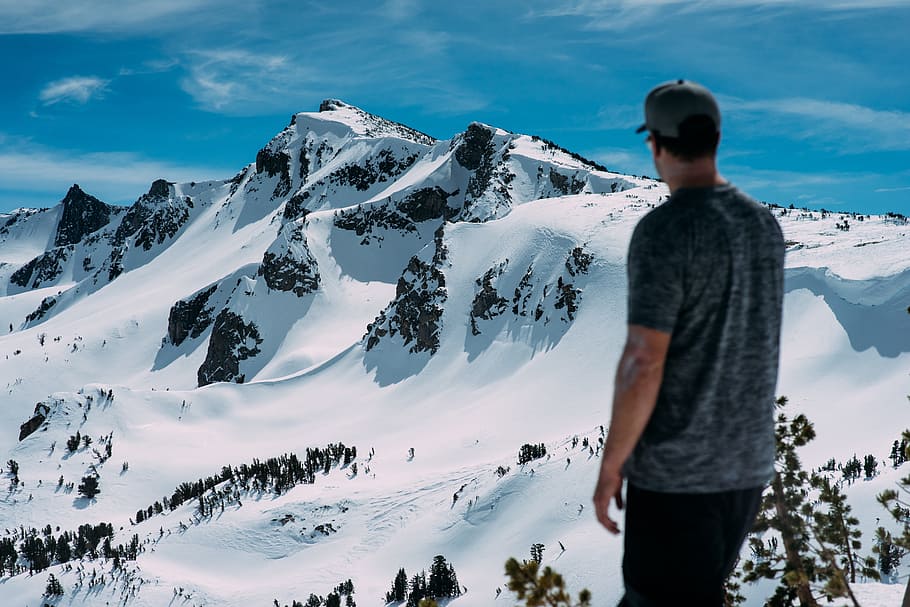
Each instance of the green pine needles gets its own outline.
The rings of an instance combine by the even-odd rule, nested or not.
[[[858,607],[850,585],[856,582],[857,574],[876,580],[880,578],[875,559],[871,557],[862,558],[859,553],[862,546],[858,519],[854,516],[839,483],[829,475],[804,471],[797,450],[815,438],[815,428],[805,415],[800,414],[791,419],[780,411],[776,421],[776,471],[770,487],[765,493],[750,544],[752,558],[743,563],[744,581],[749,582],[764,578],[780,580],[781,584],[767,604],[782,607],[798,604],[802,607],[817,607],[820,599],[847,597]],[[787,404],[787,397],[779,397],[777,407],[782,410]]]
[[[510,558],[505,565],[506,574],[509,578],[508,589],[516,593],[518,599],[524,602],[525,607],[591,607],[591,593],[586,589],[580,590],[577,602],[573,602],[565,587],[565,583],[561,575],[555,572],[547,565],[539,575],[539,563],[533,560],[520,563],[514,558]]]

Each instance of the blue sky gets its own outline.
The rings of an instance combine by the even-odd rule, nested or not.
[[[109,203],[130,204],[159,176],[176,182],[230,177],[255,157],[257,150],[286,125],[292,112],[315,111],[323,98],[335,97],[446,140],[476,120],[517,132],[540,135],[621,172],[654,175],[642,137],[632,132],[642,119],[641,99],[654,84],[681,77],[697,80],[716,92],[725,118],[719,163],[723,174],[759,199],[782,204],[870,212],[910,212],[910,85],[906,64],[910,51],[910,0],[716,0],[564,0],[425,2],[414,0],[344,2],[189,0],[82,0],[64,5],[54,0],[5,1],[0,1],[0,55],[4,60],[3,93],[0,97],[0,212],[20,206],[53,206],[74,182]]]

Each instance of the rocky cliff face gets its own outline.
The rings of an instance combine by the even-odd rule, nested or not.
[[[121,245],[131,237],[135,237],[135,244],[147,251],[157,244],[162,244],[168,239],[173,238],[188,219],[194,204],[190,197],[172,197],[169,184],[164,180],[155,180],[148,193],[140,197],[129,209],[115,232],[113,242],[115,246]]]
[[[75,183],[67,193],[62,202],[61,214],[55,235],[54,246],[58,247],[77,244],[82,241],[84,237],[108,224],[111,218],[112,207],[94,197],[87,194]]]
[[[479,288],[474,297],[469,318],[472,334],[479,335],[478,320],[489,320],[504,313],[508,308],[508,300],[500,295],[493,284],[495,279],[501,276],[508,264],[507,261],[489,269],[483,276],[476,279],[475,283]]]
[[[511,204],[511,196],[507,185],[515,178],[506,164],[509,159],[509,145],[501,137],[497,140],[494,129],[478,123],[472,123],[463,135],[454,152],[455,160],[463,167],[471,172],[467,185],[463,210],[459,219],[476,222],[489,220],[499,215],[500,209],[508,209]],[[476,203],[486,198],[486,205],[480,206]]]
[[[131,248],[136,247],[147,251],[172,239],[189,220],[191,211],[195,205],[191,197],[187,196],[180,197],[172,196],[171,186],[167,181],[160,179],[153,182],[148,193],[141,196],[126,212],[110,240],[111,252],[104,265],[108,272],[108,280],[115,280],[124,270],[124,260]]]
[[[256,172],[271,177],[277,176],[278,180],[272,193],[272,198],[279,198],[285,196],[289,193],[291,187],[290,166],[290,157],[286,152],[279,150],[273,150],[274,146],[270,145],[262,149],[257,153],[256,162]]]
[[[553,280],[541,279],[533,266],[529,266],[515,286],[511,287],[507,281],[508,260],[492,267],[474,281],[477,287],[469,317],[472,335],[480,335],[484,330],[482,321],[487,321],[502,315],[510,310],[515,320],[522,318],[546,324],[555,319],[569,325],[575,320],[581,301],[582,289],[581,284],[588,275],[593,256],[582,247],[578,246],[569,251],[562,271]],[[512,294],[511,300],[503,296],[511,290]]]
[[[63,273],[63,266],[69,259],[74,249],[72,245],[52,249],[33,259],[17,270],[10,276],[10,282],[21,287],[37,288],[58,278]]]
[[[199,387],[216,382],[226,382],[243,383],[246,377],[240,373],[239,363],[260,353],[258,346],[263,342],[257,326],[253,323],[248,323],[239,315],[227,309],[223,309],[215,319],[206,358],[197,373]]]
[[[38,403],[35,408],[33,417],[28,420],[20,426],[20,431],[18,440],[21,441],[39,429],[45,421],[49,413],[50,409],[45,403]]]
[[[208,305],[211,297],[219,287],[217,283],[184,300],[177,301],[171,308],[169,312],[167,334],[169,342],[177,347],[187,338],[196,339],[215,321],[213,317],[214,307]]]
[[[292,292],[299,297],[312,293],[318,289],[320,282],[317,262],[307,246],[306,240],[301,223],[285,224],[280,235],[265,253],[257,274],[263,277],[268,287],[276,291]]]
[[[412,257],[397,284],[395,300],[368,326],[364,338],[366,351],[371,350],[385,340],[401,342],[413,354],[427,352],[432,356],[440,347],[439,337],[442,317],[447,296],[442,268],[447,253],[443,240],[443,228],[439,227],[435,237],[433,258],[427,261],[417,256]]]

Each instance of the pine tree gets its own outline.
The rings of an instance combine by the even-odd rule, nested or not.
[[[565,583],[561,575],[548,566],[538,576],[539,564],[533,560],[522,563],[511,557],[505,564],[506,575],[510,578],[507,587],[516,594],[518,599],[524,601],[525,607],[591,607],[591,593],[586,589],[579,591],[578,602],[574,603],[565,589]]]
[[[857,567],[864,576],[875,579],[879,578],[874,559],[870,557],[865,559],[860,558],[857,553],[861,548],[861,533],[859,529],[859,520],[851,514],[852,508],[846,501],[846,497],[839,487],[828,478],[816,475],[812,477],[811,485],[819,491],[819,502],[828,509],[813,512],[814,525],[813,530],[816,541],[822,548],[822,558],[830,561],[840,554],[840,562],[844,572],[849,572],[849,584],[855,583]],[[832,590],[831,594],[835,596],[846,594],[852,596],[852,592],[847,584],[841,585],[837,582],[839,576],[835,575],[830,578],[828,583]]]
[[[421,600],[428,596],[428,591],[425,571],[421,571],[421,574],[415,574],[410,581],[407,602],[407,607],[417,607]]]
[[[885,490],[877,496],[877,500],[888,510],[891,515],[902,527],[902,533],[893,538],[893,543],[903,551],[910,551],[910,473],[899,480],[899,487],[900,491],[892,489]],[[903,443],[910,442],[910,430],[904,430],[903,435]],[[905,452],[902,456],[906,458],[908,454]]]
[[[873,547],[873,552],[878,555],[878,565],[882,578],[888,580],[897,569],[903,556],[908,552],[893,542],[892,534],[882,527],[878,527],[876,531],[875,545]]]
[[[876,577],[874,562],[860,560],[855,552],[859,547],[858,521],[850,515],[850,508],[839,488],[826,477],[810,476],[804,469],[795,450],[814,439],[815,431],[810,421],[803,415],[798,415],[791,420],[783,413],[779,413],[776,422],[776,455],[775,474],[769,491],[764,495],[754,531],[759,534],[772,530],[780,534],[780,545],[774,537],[766,542],[759,536],[749,538],[753,558],[744,562],[745,581],[750,582],[763,578],[781,580],[781,585],[767,604],[776,607],[792,606],[795,599],[801,607],[818,607],[816,592],[827,599],[847,596],[856,604],[847,575],[838,560],[851,571],[854,580],[857,565],[868,577]],[[809,497],[810,489],[819,492],[819,508],[815,507]],[[781,408],[787,404],[787,397],[781,397],[776,404]]]
[[[851,482],[859,478],[862,470],[862,464],[855,454],[854,454],[852,458],[845,463],[842,470],[843,478],[849,482]]]
[[[100,492],[98,480],[97,476],[89,475],[82,477],[80,485],[78,487],[79,494],[89,499],[93,499]]]
[[[807,507],[807,491],[808,475],[802,468],[795,450],[814,439],[815,433],[813,426],[804,415],[799,415],[791,421],[783,413],[779,413],[776,423],[776,469],[769,492],[765,493],[754,531],[761,533],[773,528],[780,533],[785,554],[780,555],[776,545],[766,544],[758,537],[750,537],[750,546],[755,560],[748,560],[744,563],[745,581],[750,582],[763,578],[782,579],[781,583],[794,589],[802,607],[818,607],[809,586],[815,562],[805,556],[808,552],[808,533],[804,514]],[[777,400],[778,408],[787,404],[786,396]]]
[[[77,450],[81,442],[81,436],[78,430],[75,435],[71,435],[67,440],[66,445],[68,451],[73,452]]]
[[[47,583],[44,594],[44,596],[49,598],[62,596],[64,593],[63,587],[57,578],[52,574],[50,574]]]
[[[386,595],[386,603],[405,601],[407,597],[407,575],[404,568],[400,568],[393,581],[391,590]]]
[[[542,561],[544,549],[544,544],[536,543],[532,545],[530,550],[531,554],[531,559],[537,563],[541,563]]]
[[[874,455],[867,454],[864,459],[863,466],[864,472],[867,479],[874,477],[877,471],[878,463]]]

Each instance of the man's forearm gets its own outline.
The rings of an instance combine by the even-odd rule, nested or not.
[[[619,470],[631,453],[643,432],[654,410],[663,374],[664,362],[663,357],[653,358],[637,352],[633,345],[627,345],[618,366],[615,381],[612,415],[602,461],[602,466],[614,470]]]

